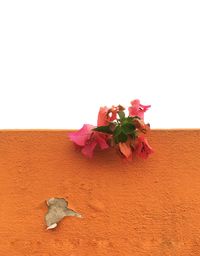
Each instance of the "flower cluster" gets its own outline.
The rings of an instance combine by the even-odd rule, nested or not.
[[[150,125],[144,123],[144,114],[150,107],[150,105],[142,105],[138,99],[131,101],[131,105],[128,109],[128,116],[126,116],[124,107],[120,105],[109,108],[105,107],[101,107],[98,114],[97,127],[89,124],[84,124],[82,128],[78,131],[69,133],[70,140],[74,142],[81,150],[82,154],[87,157],[91,158],[96,147],[98,147],[102,150],[106,149],[110,147],[115,147],[122,156],[129,160],[131,160],[134,154],[145,159],[150,155],[153,151],[144,135],[150,130]]]

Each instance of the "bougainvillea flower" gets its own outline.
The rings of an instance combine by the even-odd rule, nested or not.
[[[82,128],[78,131],[69,133],[69,137],[71,141],[73,141],[76,147],[81,150],[82,154],[90,158],[93,156],[94,151],[97,147],[102,150],[106,149],[110,147],[115,147],[120,154],[125,158],[130,161],[132,160],[134,154],[145,159],[153,152],[153,150],[148,143],[144,135],[150,128],[150,124],[145,124],[144,119],[144,114],[150,107],[150,105],[142,105],[138,99],[131,101],[131,105],[128,109],[130,114],[126,117],[125,108],[121,105],[113,106],[109,108],[105,106],[100,108],[98,114],[97,123],[97,127],[89,124],[84,124]]]
[[[103,107],[100,107],[98,115],[97,126],[105,126],[109,124],[109,122],[111,122],[115,120],[116,120],[117,116],[117,113],[123,109],[121,108],[125,109],[123,107],[119,105],[119,106],[115,107],[117,106],[113,106],[110,108],[105,107],[107,106]]]
[[[109,110],[106,106],[104,107],[100,107],[98,115],[97,126],[104,126],[108,125],[108,110]]]
[[[148,157],[152,152],[153,154],[153,150],[152,148],[149,144],[146,138],[142,136],[141,136],[137,138],[135,148],[135,153],[140,157],[144,159],[148,158]]]
[[[82,128],[78,131],[69,133],[69,137],[71,141],[72,141],[77,145],[81,147],[81,152],[86,156],[90,158],[93,156],[93,152],[97,145],[103,150],[103,149],[107,149],[109,146],[107,143],[107,135],[91,130],[96,127],[95,126],[87,124],[84,124]]]
[[[119,149],[122,154],[128,159],[131,160],[132,158],[132,150],[130,144],[125,143],[121,143],[120,141],[119,145]]]
[[[117,116],[117,113],[121,110],[120,107],[122,106],[119,106],[115,107],[117,106],[112,106],[108,111],[109,120],[110,122],[116,120]]]
[[[145,124],[143,120],[141,119],[135,118],[133,121],[133,123],[135,127],[136,128],[140,131],[144,133],[147,133],[150,129],[150,125],[149,124]]]
[[[146,105],[146,106],[139,103],[141,102],[137,99],[132,101],[131,102],[131,106],[128,108],[129,112],[129,116],[137,116],[141,118],[142,119],[144,119],[144,111],[145,113],[148,109],[149,107],[150,109],[151,105]]]
[[[84,124],[82,128],[79,130],[78,131],[69,133],[69,137],[71,141],[72,141],[77,145],[81,146],[85,146],[86,142],[90,139],[91,135],[91,130],[96,127],[95,126],[88,124]]]

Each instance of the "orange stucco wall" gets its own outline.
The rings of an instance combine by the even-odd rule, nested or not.
[[[150,145],[154,148],[155,152],[148,160],[135,159],[132,163],[125,162],[110,150],[106,152],[98,152],[92,160],[85,159],[80,153],[75,151],[73,146],[67,137],[67,131],[0,131],[0,256],[30,256],[87,256],[91,255],[134,256],[166,256],[181,256],[200,255],[200,130],[153,130],[149,138]],[[69,205],[85,217],[81,219],[71,217],[65,218],[55,230],[46,230],[43,219],[47,209],[44,201],[50,197],[64,197],[69,200]]]

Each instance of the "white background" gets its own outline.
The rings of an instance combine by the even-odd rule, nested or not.
[[[200,119],[199,114],[200,106],[198,89],[200,84],[200,1],[185,0],[133,1],[108,1],[88,1],[34,0],[18,1],[0,0],[0,128],[80,128],[83,123],[95,124],[99,106],[118,104],[128,106],[131,100],[139,98],[143,104],[152,104],[151,108],[146,115],[146,121],[150,123],[152,128],[200,128]]]

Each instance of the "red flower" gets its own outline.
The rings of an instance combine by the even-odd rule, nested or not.
[[[90,158],[93,156],[93,152],[98,144],[101,150],[108,148],[109,146],[107,143],[107,135],[91,130],[96,127],[95,126],[87,124],[84,124],[82,128],[78,131],[69,133],[69,137],[71,141],[72,141],[77,145],[81,147],[81,150],[82,154]]]
[[[137,116],[141,118],[142,119],[144,119],[144,111],[145,113],[148,109],[149,107],[150,109],[151,105],[147,105],[147,106],[140,104],[140,102],[137,98],[136,100],[131,101],[131,104],[132,106],[128,108],[129,112],[129,116]]]
[[[153,153],[153,149],[150,146],[147,141],[147,139],[142,136],[141,136],[137,138],[135,149],[136,154],[140,157],[144,159],[148,158],[149,154]]]

